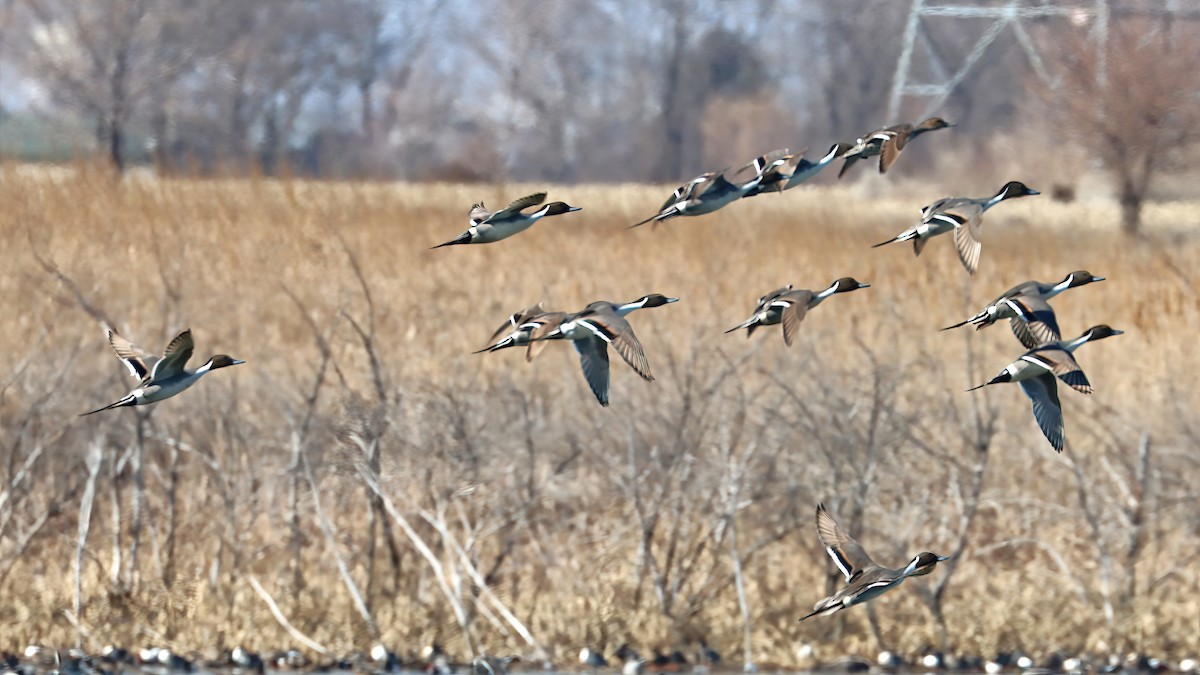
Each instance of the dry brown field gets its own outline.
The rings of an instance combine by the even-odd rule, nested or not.
[[[918,208],[946,191],[918,183],[819,186],[745,200],[712,215],[627,231],[663,201],[664,186],[554,186],[549,196],[584,208],[497,244],[428,249],[461,233],[469,204],[483,199],[492,207],[545,186],[348,184],[274,180],[123,180],[88,170],[36,171],[6,165],[0,187],[0,647],[153,644],[211,652],[238,644],[260,650],[297,645],[267,604],[321,649],[342,654],[383,642],[405,653],[437,640],[459,659],[476,652],[540,655],[569,666],[580,648],[689,646],[702,637],[736,663],[747,643],[754,661],[797,667],[807,644],[821,661],[886,648],[910,654],[935,645],[955,654],[1139,651],[1175,659],[1200,651],[1200,402],[1199,203],[1171,202],[1148,206],[1146,237],[1129,241],[1116,233],[1116,207],[1025,198],[989,211],[980,274],[968,278],[945,236],[915,259],[907,245],[869,249],[913,223]],[[1108,279],[1054,300],[1065,337],[1102,322],[1128,332],[1079,351],[1095,394],[1061,390],[1069,446],[1057,456],[1037,429],[1024,396],[1014,384],[967,393],[1023,352],[1006,327],[941,332],[1020,280],[1056,281],[1080,267]],[[473,356],[508,313],[535,302],[570,311],[596,299],[629,300],[653,291],[682,301],[631,316],[657,380],[647,383],[614,358],[610,408],[596,405],[569,346],[554,343],[531,365],[514,350]],[[834,585],[833,567],[817,543],[812,520],[822,501],[881,563],[898,566],[925,548],[957,558],[862,608],[797,622]],[[76,417],[125,394],[132,384],[104,341],[104,323],[153,351],[184,326],[194,329],[197,365],[214,352],[247,360],[141,415],[129,408]],[[788,283],[817,290],[848,274],[873,286],[831,299],[811,313],[795,346],[786,349],[776,326],[747,338],[722,332],[748,316],[758,295]]]

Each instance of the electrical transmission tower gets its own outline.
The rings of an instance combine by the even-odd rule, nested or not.
[[[1017,0],[1010,0],[1003,5],[981,6],[977,4],[947,4],[913,0],[905,30],[901,55],[897,65],[888,106],[887,120],[897,120],[902,100],[905,96],[925,98],[926,103],[923,117],[935,113],[966,77],[1005,28],[1010,28],[1036,75],[1050,84],[1052,80],[1038,49],[1021,22],[1030,19],[1058,18],[1075,21],[1083,19],[1092,21],[1091,36],[1098,48],[1097,76],[1103,78],[1109,16],[1108,0],[1086,0],[1034,4]],[[925,27],[924,18],[941,17],[953,19],[991,20],[972,49],[956,68],[945,62],[932,46],[932,38]],[[914,82],[913,65],[914,53],[922,47],[933,72],[933,82]]]
[[[1055,84],[1036,45],[1023,25],[1024,20],[1058,19],[1077,25],[1090,22],[1089,36],[1096,49],[1096,78],[1103,84],[1107,78],[1107,46],[1110,20],[1113,15],[1149,15],[1162,17],[1166,26],[1176,19],[1192,22],[1200,22],[1200,0],[1126,0],[1008,0],[1002,4],[987,5],[913,0],[906,24],[901,55],[898,61],[888,105],[887,120],[897,120],[904,97],[925,98],[924,117],[936,112],[970,72],[1005,28],[1010,28],[1036,75],[1051,86]],[[934,17],[956,19],[991,20],[972,49],[953,70],[934,47],[923,20]],[[913,63],[918,49],[922,49],[933,75],[930,82],[914,82]]]

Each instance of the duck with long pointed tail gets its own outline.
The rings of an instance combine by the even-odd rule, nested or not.
[[[783,163],[789,154],[785,148],[764,155],[741,167],[720,172],[708,172],[677,188],[661,207],[658,213],[629,227],[633,228],[652,222],[656,224],[676,217],[701,215],[713,212],[741,198],[753,190],[768,173]]]
[[[453,240],[431,247],[436,248],[453,245],[491,243],[508,238],[526,230],[543,217],[558,215],[582,210],[563,202],[551,202],[532,212],[526,212],[526,209],[542,204],[548,193],[540,192],[515,200],[502,209],[493,212],[487,211],[482,202],[474,205],[468,214],[470,223],[469,228]]]
[[[930,117],[916,126],[906,123],[875,130],[858,139],[855,145],[843,154],[845,161],[838,175],[839,180],[857,160],[879,156],[879,174],[885,173],[896,160],[900,153],[909,142],[926,132],[957,126],[939,117]]]
[[[921,222],[891,239],[872,246],[879,247],[898,242],[913,241],[914,255],[919,256],[927,241],[932,237],[953,231],[957,251],[964,268],[972,275],[976,273],[981,252],[982,216],[984,212],[1005,200],[1041,194],[1018,181],[1009,181],[992,197],[978,198],[950,197],[941,199],[921,209]]]
[[[1033,414],[1043,434],[1058,453],[1063,451],[1065,440],[1064,424],[1061,403],[1057,391],[1056,378],[1060,379],[1070,387],[1084,394],[1093,393],[1090,383],[1074,356],[1075,350],[1084,344],[1124,333],[1101,323],[1089,329],[1074,340],[1052,342],[1028,351],[1009,365],[990,381],[967,390],[972,391],[991,385],[1012,382],[1018,383],[1031,402]]]
[[[494,352],[513,347],[527,346],[526,361],[532,362],[548,342],[537,339],[559,325],[567,315],[563,312],[553,311],[545,311],[540,303],[533,306],[523,309],[511,315],[508,321],[500,326],[489,339],[490,346],[472,353]]]
[[[826,155],[814,162],[804,158],[804,151],[783,156],[783,162],[774,168],[766,171],[760,183],[749,191],[744,197],[750,197],[769,192],[781,192],[794,188],[814,177],[829,164],[850,149],[850,145],[838,142],[830,148]]]
[[[937,564],[950,558],[926,551],[918,554],[902,569],[886,568],[874,562],[859,543],[838,525],[821,503],[816,508],[816,525],[819,538],[828,555],[845,577],[847,585],[831,596],[816,603],[813,611],[799,620],[803,621],[814,616],[829,615],[856,605],[864,603],[896,587],[909,577],[926,575],[933,571]]]
[[[215,355],[198,368],[190,370],[185,367],[194,352],[194,346],[191,330],[183,331],[170,341],[161,357],[142,350],[112,330],[108,331],[109,343],[119,359],[124,363],[130,374],[140,380],[138,387],[116,402],[82,414],[84,416],[115,408],[150,404],[176,395],[195,384],[202,376],[216,369],[245,363],[224,354]]]
[[[809,310],[815,307],[832,295],[870,287],[869,284],[862,283],[850,277],[844,277],[835,281],[825,290],[818,292],[807,290],[794,290],[791,284],[760,297],[751,318],[724,332],[728,333],[745,328],[749,338],[758,326],[783,324],[783,337],[786,345],[790,347]]]
[[[592,302],[582,311],[564,316],[560,322],[543,333],[530,338],[535,341],[566,339],[571,341],[579,356],[584,375],[595,397],[602,406],[609,405],[609,359],[606,347],[610,346],[646,381],[654,381],[643,349],[625,316],[639,309],[657,307],[676,302],[679,298],[672,298],[656,293],[644,296],[634,301],[619,304],[606,301]]]
[[[1068,289],[1104,280],[1104,277],[1096,276],[1085,270],[1077,270],[1067,275],[1061,282],[1053,283],[1026,281],[1011,288],[973,316],[963,321],[941,329],[949,330],[969,324],[975,325],[978,331],[1000,320],[1009,319],[1012,332],[1027,349],[1032,349],[1046,343],[1061,340],[1061,334],[1054,311],[1047,301]]]

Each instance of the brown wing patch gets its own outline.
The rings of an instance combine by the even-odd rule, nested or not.
[[[904,134],[898,136],[894,136],[883,143],[881,148],[879,164],[879,172],[882,174],[886,172],[897,159],[904,145]]]

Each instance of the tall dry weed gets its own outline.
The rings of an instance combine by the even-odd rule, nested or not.
[[[332,653],[364,649],[377,640],[414,649],[436,639],[455,652],[540,652],[565,662],[581,646],[694,644],[701,637],[728,654],[741,649],[745,626],[755,660],[796,665],[798,644],[813,643],[822,659],[884,647],[909,653],[934,645],[961,652],[1124,649],[1181,655],[1198,647],[1197,391],[1188,374],[1200,371],[1194,204],[1155,206],[1150,236],[1132,243],[1112,233],[1113,209],[1030,199],[990,211],[980,274],[968,280],[947,241],[934,241],[916,260],[906,247],[867,248],[908,226],[920,205],[943,195],[918,185],[877,199],[858,189],[818,187],[746,200],[711,216],[625,231],[662,201],[661,186],[552,186],[551,197],[584,207],[500,244],[427,250],[462,231],[466,206],[482,199],[494,207],[538,187],[113,179],[88,171],[40,172],[4,166],[0,298],[7,324],[0,343],[0,647],[160,643],[209,651],[238,644],[261,650],[293,644],[249,579],[257,580],[294,628]],[[1080,353],[1096,394],[1062,393],[1070,447],[1058,457],[1043,440],[1016,386],[965,394],[1022,352],[1003,325],[978,332],[938,332],[1018,281],[1057,279],[1080,267],[1109,278],[1055,301],[1063,330],[1073,335],[1101,321],[1129,332]],[[657,379],[648,384],[614,361],[611,408],[595,405],[569,347],[554,344],[531,366],[515,353],[470,355],[509,312],[537,301],[569,311],[596,299],[625,300],[658,291],[684,301],[632,317]],[[810,522],[815,503],[823,500],[882,563],[896,564],[921,549],[958,553],[957,567],[941,589],[928,577],[835,618],[796,622],[835,582]],[[107,351],[101,322],[153,350],[184,326],[193,328],[200,357],[223,351],[248,361],[153,409],[138,447],[136,414],[75,415],[123,394],[130,383]],[[748,340],[721,332],[745,318],[759,294],[788,283],[818,289],[847,274],[872,288],[832,299],[812,313],[791,350],[768,328]],[[80,574],[80,615],[74,615],[75,549],[92,447],[101,452]],[[132,524],[135,495],[141,493],[141,529]],[[1138,452],[1146,434],[1150,455],[1142,471]],[[128,556],[132,540],[141,542],[136,570]],[[140,492],[133,477],[138,456],[145,472]]]

